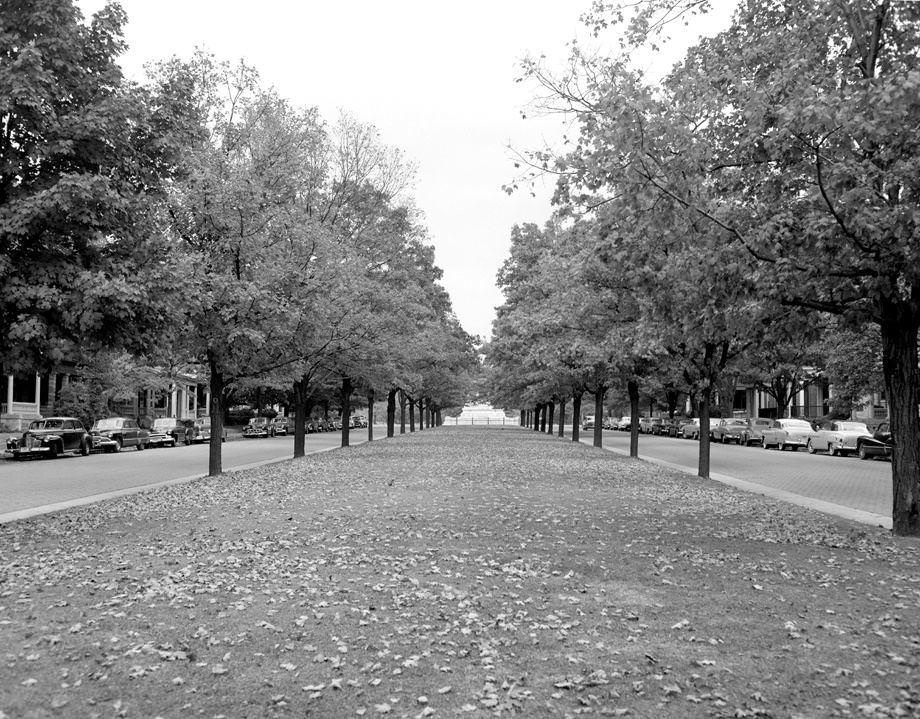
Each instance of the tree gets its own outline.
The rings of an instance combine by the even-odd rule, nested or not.
[[[167,183],[181,170],[180,152],[195,133],[187,84],[161,84],[142,87],[125,82],[115,59],[124,49],[122,30],[127,18],[117,4],[108,4],[86,24],[71,0],[11,1],[0,6],[0,281],[4,289],[0,303],[0,359],[8,372],[46,370],[75,353],[75,348],[123,348],[143,352],[154,344],[157,332],[166,324],[175,274],[162,232],[161,214]]]

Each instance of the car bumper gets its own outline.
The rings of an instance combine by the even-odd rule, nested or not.
[[[268,437],[268,433],[266,431],[252,432],[248,432],[244,431],[242,436],[246,438],[264,438]]]
[[[95,436],[91,438],[91,450],[106,450],[116,448],[118,447],[118,443],[113,439],[107,437]]]
[[[156,447],[167,445],[174,445],[176,442],[174,438],[170,435],[153,435],[148,438],[147,446]]]
[[[20,458],[34,456],[43,456],[50,453],[50,447],[46,446],[34,446],[31,448],[22,447],[18,448],[8,448],[4,453],[14,458]]]

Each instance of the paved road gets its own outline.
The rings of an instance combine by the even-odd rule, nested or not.
[[[0,461],[0,516],[34,508],[48,506],[186,477],[207,475],[208,459],[208,445],[180,446],[173,448],[149,449],[141,452],[128,448],[117,454],[93,454],[87,457],[65,455],[53,460]],[[256,463],[293,457],[293,436],[226,442],[223,446],[223,467],[225,471]],[[340,446],[340,432],[310,434],[306,438],[306,452],[313,452]],[[366,441],[366,430],[353,430],[349,441],[354,445]]]
[[[856,457],[831,457],[821,453],[810,455],[803,450],[793,452],[732,445],[712,444],[711,449],[711,471],[784,492],[884,516],[890,516],[892,503],[891,463],[883,460],[861,460]],[[698,457],[698,444],[694,441],[650,435],[639,435],[639,456],[672,463],[696,472]],[[605,430],[603,438],[605,447],[629,452],[629,433]],[[592,438],[590,429],[581,439],[590,445]]]

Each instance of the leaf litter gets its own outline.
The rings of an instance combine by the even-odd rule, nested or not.
[[[73,509],[0,526],[0,634],[4,681],[0,690],[0,716],[401,716],[561,716],[889,717],[920,715],[920,556],[918,542],[527,430],[453,428],[430,431]]]

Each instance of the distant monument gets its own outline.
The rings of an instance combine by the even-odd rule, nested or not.
[[[464,406],[460,414],[452,424],[465,425],[500,425],[513,423],[513,420],[507,418],[503,410],[497,409],[488,404],[469,404]]]

